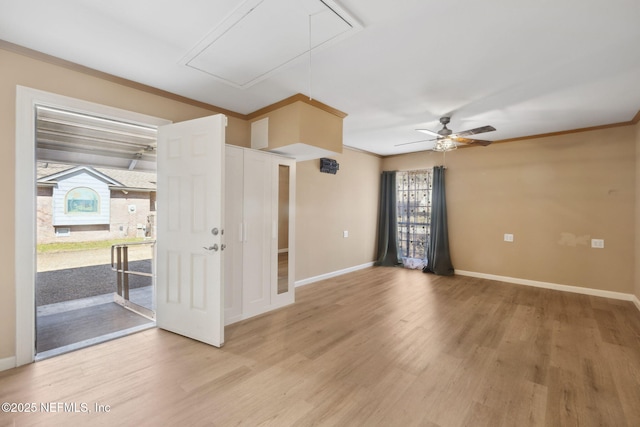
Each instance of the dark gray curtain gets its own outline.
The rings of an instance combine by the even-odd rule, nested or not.
[[[446,204],[445,189],[445,167],[438,166],[433,168],[432,207],[430,229],[430,239],[427,257],[427,265],[422,271],[433,273],[437,275],[454,275],[454,270],[450,257],[448,235],[448,228]]]
[[[396,197],[397,193],[396,186],[396,171],[391,172],[383,172],[381,177],[379,214],[378,225],[378,255],[375,265],[382,266],[395,266],[400,264],[398,253],[397,240]]]

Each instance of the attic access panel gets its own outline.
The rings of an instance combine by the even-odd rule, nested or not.
[[[191,50],[183,60],[183,64],[208,74],[225,83],[238,88],[247,88],[263,80],[307,53],[320,47],[326,47],[351,35],[362,28],[355,19],[337,6],[333,1],[325,0],[247,0],[242,4],[206,37]]]

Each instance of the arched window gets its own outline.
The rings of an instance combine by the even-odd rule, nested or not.
[[[65,196],[65,213],[70,214],[98,214],[100,211],[100,199],[98,193],[91,189],[86,187],[77,187],[67,192]]]

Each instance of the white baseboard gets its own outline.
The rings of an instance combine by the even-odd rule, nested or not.
[[[0,359],[0,371],[11,369],[16,367],[16,356]]]
[[[374,262],[367,263],[352,267],[312,277],[305,279],[299,280],[295,282],[295,287],[299,287],[323,280],[335,277],[352,272],[374,266]]]
[[[575,293],[621,300],[633,301],[640,311],[640,303],[635,295],[618,292],[595,289],[538,281],[482,273],[472,272],[461,270],[455,270],[455,274],[465,276],[487,279],[516,284]]]

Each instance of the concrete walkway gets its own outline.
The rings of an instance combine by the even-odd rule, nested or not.
[[[126,309],[113,302],[116,289],[116,273],[111,268],[111,248],[89,250],[41,253],[37,255],[36,296],[37,314],[36,330],[37,360],[42,359],[122,336],[155,326],[155,322]],[[129,301],[154,311],[152,277],[129,275],[130,290]],[[128,249],[129,270],[150,273],[152,267],[153,245],[133,245]]]
[[[38,307],[51,304],[106,294],[111,294],[116,291],[117,273],[111,269],[111,252],[110,248],[76,251],[42,253],[37,255],[36,296],[36,303]],[[129,247],[128,255],[129,261],[129,270],[147,273],[151,273],[152,265],[153,247],[149,245],[135,245]],[[129,275],[129,284],[131,289],[150,286],[152,282],[151,277]]]
[[[111,270],[110,263],[100,265],[93,265],[38,272],[36,276],[36,305],[38,306],[84,298],[116,292],[117,288],[117,273]],[[129,275],[129,285],[131,289],[152,285],[152,278],[147,276]],[[138,272],[151,273],[151,259],[142,260],[129,262],[129,270]]]

